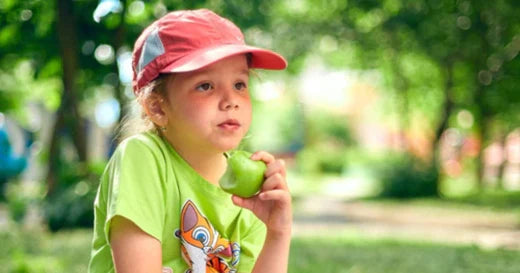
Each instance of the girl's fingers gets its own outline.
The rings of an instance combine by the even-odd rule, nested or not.
[[[257,197],[248,198],[244,198],[234,195],[232,195],[232,200],[234,204],[240,207],[245,208],[251,210],[254,208],[255,204],[255,198]]]
[[[251,157],[252,160],[260,160],[264,162],[267,166],[266,173],[265,171],[265,176],[268,177],[278,172],[282,174],[283,177],[286,177],[286,174],[285,161],[280,159],[276,159],[273,155],[267,152],[263,151],[259,151],[254,153]]]
[[[264,182],[262,186],[262,191],[267,191],[277,189],[286,189],[287,187],[285,181],[285,180],[280,173],[277,173],[267,178]]]
[[[253,160],[259,160],[263,161],[266,165],[268,165],[275,160],[274,156],[267,152],[263,151],[256,151],[250,158]]]
[[[260,200],[265,201],[281,201],[281,202],[286,204],[290,203],[291,196],[290,195],[288,191],[280,189],[275,189],[277,190],[272,190],[260,193],[259,196]]]
[[[275,173],[279,173],[284,177],[286,177],[286,172],[285,161],[280,159],[278,159],[274,161],[267,165],[267,168],[265,174],[266,177],[269,177],[275,174]]]

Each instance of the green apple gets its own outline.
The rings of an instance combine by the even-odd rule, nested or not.
[[[264,181],[264,174],[266,170],[266,165],[263,161],[259,161],[250,159],[251,153],[245,151],[237,150],[225,155],[227,158],[227,170],[219,181],[221,188],[225,191],[232,194],[243,197],[251,197],[259,191]]]

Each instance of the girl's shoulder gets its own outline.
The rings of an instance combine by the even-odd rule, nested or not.
[[[116,150],[124,151],[129,150],[140,150],[144,152],[160,152],[165,149],[164,142],[161,137],[153,133],[149,132],[144,132],[129,137],[122,141],[118,146]]]
[[[140,133],[129,137],[125,139],[120,143],[118,145],[112,156],[112,160],[134,161],[135,160],[139,161],[145,164],[154,162],[159,163],[157,162],[165,163],[169,157],[168,147],[162,138],[156,134],[147,132],[143,133]],[[151,161],[149,162],[143,162],[144,161]]]
[[[118,168],[133,169],[138,168],[142,171],[145,170],[160,169],[164,168],[169,164],[171,164],[165,144],[161,137],[153,133],[140,133],[129,137],[120,142],[110,159],[107,168]]]

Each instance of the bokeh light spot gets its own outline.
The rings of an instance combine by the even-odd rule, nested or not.
[[[114,55],[114,51],[112,47],[110,45],[104,44],[100,44],[96,49],[94,53],[96,60],[102,64],[107,65],[113,63],[114,59],[115,59]]]

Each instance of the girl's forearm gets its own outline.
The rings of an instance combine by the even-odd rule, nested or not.
[[[256,262],[252,273],[263,273],[267,272],[274,273],[286,273],[288,267],[289,253],[291,237],[291,232],[277,233],[268,231],[266,237],[263,248]]]

